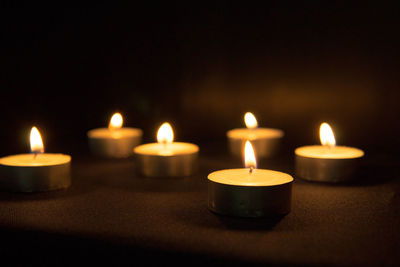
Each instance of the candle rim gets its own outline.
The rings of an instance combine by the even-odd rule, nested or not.
[[[128,133],[132,133],[132,136],[143,135],[143,130],[139,128],[129,127],[123,127],[116,129],[111,129],[103,127],[102,128],[98,128],[92,129],[87,132],[87,136],[90,138],[103,139],[109,139],[113,137],[111,136],[105,136],[107,135],[101,136],[99,136],[95,135],[100,133],[98,132],[111,133],[124,133],[124,134]],[[124,136],[122,137],[118,137],[121,138],[128,138],[131,136]]]
[[[248,172],[250,168],[231,168],[233,169],[228,169],[218,170],[210,173],[207,177],[207,179],[213,182],[230,186],[247,187],[268,187],[281,186],[281,185],[290,183],[294,181],[294,178],[290,174],[279,171],[272,170],[266,169],[255,169],[253,173],[267,173],[279,175],[283,175],[285,177],[286,181],[279,183],[273,183],[273,184],[266,182],[265,183],[260,185],[242,184],[236,184],[232,182],[227,182],[227,183],[219,181],[219,180],[212,176],[218,175],[217,174],[219,173],[233,171],[244,171]]]
[[[325,146],[321,145],[310,145],[306,146],[302,146],[295,149],[295,155],[297,155],[303,157],[317,159],[335,160],[346,159],[356,159],[364,157],[365,153],[364,151],[360,149],[355,147],[345,146],[335,146],[331,149],[334,150],[339,148],[340,149],[344,149],[342,148],[350,149],[359,154],[352,156],[346,156],[332,155],[332,154],[328,156],[328,155],[317,157],[305,154],[304,154],[302,150],[312,148],[325,148]]]
[[[23,154],[19,154],[11,155],[3,157],[0,158],[0,165],[7,166],[18,167],[25,168],[40,167],[53,166],[62,165],[71,162],[72,157],[70,155],[59,153],[38,153],[38,157],[45,155],[46,156],[52,155],[53,156],[57,156],[61,158],[60,162],[54,163],[45,163],[41,162],[40,165],[25,165],[11,164],[3,161],[6,161],[13,158],[25,157],[32,157],[33,160],[33,153],[25,153]]]
[[[246,139],[249,137],[243,137],[234,135],[234,133],[236,133],[240,131],[249,133],[256,133],[258,134],[268,132],[274,133],[274,135],[272,136],[259,136],[255,139],[273,139],[282,138],[284,135],[284,131],[280,129],[275,128],[259,127],[257,128],[252,129],[246,128],[235,128],[230,130],[226,132],[227,137],[234,139]]]
[[[156,146],[160,146],[164,145],[157,142],[152,142],[154,143],[148,143],[139,145],[134,148],[134,153],[141,155],[153,156],[168,157],[176,156],[185,155],[191,154],[198,153],[199,149],[199,146],[195,144],[187,142],[176,142],[168,143],[167,146],[178,144],[176,145],[186,145],[191,148],[191,151],[187,152],[180,152],[177,154],[166,155],[154,153],[147,153],[142,151],[142,149],[145,149],[146,147],[158,145]]]

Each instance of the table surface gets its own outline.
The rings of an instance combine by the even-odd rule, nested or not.
[[[73,155],[72,167],[73,183],[68,190],[28,194],[0,192],[0,228],[2,239],[2,254],[18,262],[48,264],[74,264],[83,262],[94,263],[131,264],[141,259],[149,263],[173,261],[177,265],[235,264],[308,265],[400,265],[400,183],[397,160],[383,154],[366,157],[357,178],[357,182],[345,185],[333,185],[307,182],[296,178],[293,187],[292,211],[282,218],[268,219],[243,219],[216,215],[207,209],[207,174],[216,170],[241,166],[240,161],[207,149],[200,152],[200,171],[196,176],[181,178],[145,178],[137,175],[134,160],[111,160],[97,159],[87,155]],[[258,163],[260,168],[268,168],[293,173],[293,156],[288,154]]]

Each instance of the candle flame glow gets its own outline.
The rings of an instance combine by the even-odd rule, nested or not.
[[[336,144],[334,134],[331,128],[328,124],[324,122],[324,123],[321,124],[320,129],[320,140],[322,145],[330,147],[334,147]]]
[[[171,126],[168,122],[164,122],[160,127],[157,133],[157,139],[158,143],[172,143],[174,138],[174,134]]]
[[[37,128],[36,127],[32,127],[30,134],[30,144],[31,152],[34,153],[42,153],[44,152],[44,148],[41,136]]]
[[[246,112],[244,116],[244,120],[247,128],[252,129],[253,129],[258,127],[258,125],[257,121],[254,115],[250,112]]]
[[[252,145],[250,141],[246,141],[244,151],[245,162],[245,166],[246,168],[250,168],[250,172],[252,172],[252,170],[256,168],[256,160],[254,150]]]
[[[112,130],[121,128],[123,124],[123,118],[121,114],[120,113],[116,113],[111,117],[108,128]]]

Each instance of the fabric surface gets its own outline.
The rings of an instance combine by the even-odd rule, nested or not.
[[[241,166],[241,162],[208,150],[200,155],[200,172],[196,176],[175,179],[167,178],[144,178],[136,174],[134,160],[103,160],[81,155],[73,155],[72,167],[73,185],[67,190],[30,194],[0,193],[0,222],[2,241],[2,255],[16,263],[63,264],[74,265],[82,263],[132,264],[140,262],[152,263],[171,262],[180,265],[226,264],[233,265],[237,264],[308,265],[382,265],[400,265],[399,253],[400,237],[400,185],[395,162],[385,157],[366,158],[360,171],[357,182],[346,185],[335,185],[311,183],[296,178],[293,187],[292,212],[282,218],[268,219],[244,219],[215,215],[207,209],[207,174],[216,170]],[[260,162],[259,168],[269,168],[293,174],[293,155]]]

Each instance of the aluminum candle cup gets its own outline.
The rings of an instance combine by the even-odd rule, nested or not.
[[[246,112],[244,116],[244,121],[247,128],[239,128],[231,130],[227,132],[227,136],[229,141],[229,146],[231,153],[236,156],[243,157],[242,152],[244,151],[245,141],[251,141],[253,147],[255,151],[257,158],[266,158],[271,157],[275,155],[279,149],[280,141],[284,135],[283,131],[278,129],[266,128],[258,128],[258,123],[254,115],[250,112]]]
[[[111,117],[108,128],[102,128],[90,130],[88,133],[89,143],[89,148],[93,154],[101,157],[112,158],[125,158],[133,155],[133,148],[141,143],[142,134],[142,130],[136,128],[132,128],[126,127],[122,128],[123,122],[123,118],[120,113],[116,113]]]
[[[243,156],[242,153],[246,141],[249,140],[252,142],[257,158],[268,158],[273,156],[279,151],[279,147],[284,134],[283,130],[268,128],[257,128],[253,129],[241,128],[233,129],[227,132],[227,136],[229,141],[229,148],[231,152],[234,156],[241,157]]]
[[[153,143],[141,145],[134,149],[138,163],[137,166],[140,173],[145,176],[150,177],[161,177],[166,176],[170,177],[185,176],[189,176],[195,173],[198,168],[197,163],[199,148],[198,146],[190,143],[174,142],[166,145],[158,143]]]
[[[115,129],[102,128],[90,130],[88,133],[89,145],[90,150],[93,154],[101,157],[112,158],[125,158],[133,155],[133,148],[141,143],[142,135],[142,130],[135,128],[123,127],[125,128]]]
[[[56,154],[44,153],[44,148],[41,136],[37,128],[33,127],[30,134],[30,145],[32,154],[26,154],[14,155],[0,158],[0,190],[16,192],[33,192],[54,190],[69,187],[71,183],[70,166],[71,157],[63,154]]]
[[[46,191],[60,189],[69,187],[71,183],[70,166],[71,158],[69,155],[59,154],[47,154],[37,154],[37,157],[33,154],[23,154],[4,157],[0,159],[0,190],[15,192],[33,192]]]
[[[283,215],[289,213],[291,208],[291,195],[293,178],[288,174],[271,170],[255,169],[251,174],[248,169],[230,169],[213,172],[208,177],[208,206],[210,210],[218,214],[242,217],[271,217]]]
[[[331,148],[324,146],[314,145],[316,146],[308,146],[300,147],[295,150],[295,172],[297,176],[306,180],[312,181],[336,183],[349,181],[354,179],[354,175],[364,154],[362,150],[353,147],[337,146]]]
[[[189,143],[177,142],[173,142],[174,134],[171,125],[166,122],[161,125],[157,133],[157,139],[158,143],[154,143],[137,146],[134,150],[138,164],[138,170],[142,175],[150,177],[163,177],[167,176],[171,177],[182,176],[189,176],[197,171],[197,159],[199,150],[199,146]]]
[[[336,146],[336,141],[331,127],[326,123],[322,123],[320,127],[320,140],[322,145],[306,146],[295,149],[295,170],[296,176],[310,181],[329,182],[335,183],[348,181],[354,178],[354,174],[359,164],[360,159],[364,156],[364,152],[361,150],[356,148],[343,146]]]
[[[244,156],[246,168],[221,170],[212,173],[208,175],[208,206],[211,211],[224,215],[228,215],[242,217],[271,217],[283,215],[290,212],[291,202],[291,191],[293,179],[289,174],[276,171],[260,169],[256,169],[256,159],[253,147],[250,141],[246,141],[244,149]]]

